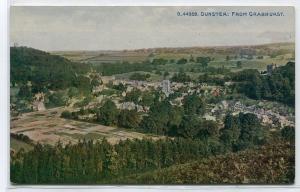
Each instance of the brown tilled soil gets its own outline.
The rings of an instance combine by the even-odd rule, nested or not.
[[[97,140],[106,137],[107,140],[113,144],[117,143],[121,140],[130,139],[140,139],[145,137],[157,139],[156,137],[136,132],[131,131],[124,129],[106,126],[101,125],[92,123],[85,122],[66,119],[60,117],[61,112],[66,108],[54,108],[43,111],[26,113],[21,115],[18,119],[11,120],[11,133],[22,134],[26,135],[36,143],[48,144],[53,145],[59,141],[65,144],[70,143],[76,143],[80,139],[90,139]]]

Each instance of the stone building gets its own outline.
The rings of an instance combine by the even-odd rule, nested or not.
[[[162,83],[162,89],[163,93],[167,96],[169,96],[169,95],[171,92],[170,81],[168,80],[163,80]]]
[[[45,94],[43,93],[37,93],[34,97],[34,102],[33,100],[32,106],[34,111],[42,111],[46,109],[44,104],[44,100]]]
[[[276,64],[272,64],[274,63],[267,65],[267,75],[272,75],[274,69],[277,67]]]

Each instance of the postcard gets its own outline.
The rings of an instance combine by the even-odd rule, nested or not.
[[[150,184],[159,185],[182,184],[293,184],[295,177],[295,18],[294,7],[280,6],[253,7],[155,6],[94,6],[90,7],[12,6],[10,10],[10,179],[11,185],[95,185]]]

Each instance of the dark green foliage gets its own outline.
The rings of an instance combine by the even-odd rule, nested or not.
[[[168,63],[168,60],[161,58],[157,59],[153,59],[152,64],[155,65],[164,65]]]
[[[148,132],[156,134],[165,135],[167,135],[175,132],[174,129],[176,130],[176,127],[180,124],[182,116],[182,109],[179,107],[175,107],[170,104],[169,101],[165,100],[161,102],[156,101],[150,108],[148,115],[149,116],[145,116],[141,122],[140,127],[144,132]]]
[[[149,91],[143,91],[141,97],[141,99],[138,104],[144,106],[149,106],[153,104],[155,97],[154,93]]]
[[[101,141],[94,142],[85,140],[73,145],[69,144],[64,147],[59,143],[53,147],[39,144],[35,145],[34,150],[27,152],[21,151],[11,156],[11,182],[18,184],[118,184],[126,183],[133,184],[204,184],[213,183],[217,184],[224,183],[292,183],[294,179],[294,167],[295,163],[294,154],[294,146],[288,143],[282,141],[278,138],[275,143],[271,143],[262,147],[244,151],[236,154],[230,153],[223,155],[224,151],[222,145],[216,140],[209,139],[204,141],[197,139],[192,140],[190,139],[174,138],[176,139],[162,139],[155,141],[146,139],[140,140],[126,140],[114,145],[109,144],[105,139]]]
[[[32,96],[32,92],[31,87],[30,87],[26,85],[22,85],[19,90],[18,95],[19,98],[22,98],[27,100],[31,100],[33,95]]]
[[[197,57],[196,60],[197,63],[202,64],[200,65],[204,68],[208,67],[208,65],[211,60],[211,58],[209,57]]]
[[[79,90],[75,87],[70,87],[68,91],[68,95],[71,99],[73,97],[77,97],[79,93]]]
[[[61,106],[64,106],[66,103],[68,99],[68,97],[66,93],[67,92],[61,91],[57,91],[49,95],[47,101],[45,103],[46,107],[49,108]]]
[[[264,144],[266,141],[266,135],[265,131],[261,125],[260,124],[259,120],[256,116],[256,115],[249,113],[245,114],[241,113],[237,116],[227,115],[225,118],[224,125],[224,129],[221,130],[221,135],[220,137],[226,147],[237,151],[240,150],[257,145]]]
[[[199,83],[210,83],[210,82],[212,78],[210,78],[210,76],[206,73],[202,75],[199,75],[198,80],[199,78]]]
[[[32,100],[31,99],[29,100],[16,100],[14,104],[16,105],[11,108],[16,111],[11,114],[14,115],[21,113],[32,112],[32,109],[31,104]],[[12,104],[15,101],[11,101]],[[16,114],[13,114],[14,113]]]
[[[110,86],[109,87],[116,90],[121,91],[121,92],[126,91],[127,88],[126,85],[125,85],[121,83],[117,84],[119,85],[113,85],[113,84]]]
[[[241,61],[237,61],[236,63],[236,67],[239,68],[243,67],[242,66],[242,62]]]
[[[103,106],[98,109],[96,116],[97,114],[97,121],[102,124],[107,125],[116,125],[117,123],[119,112],[114,102],[110,100],[107,100],[103,105]]]
[[[95,79],[92,79],[90,84],[91,84],[92,87],[96,87],[101,85],[102,83],[99,79],[93,78]]]
[[[139,126],[141,130],[139,131],[145,132],[157,134],[164,134],[164,131],[160,130],[158,127],[157,123],[154,118],[149,116],[144,116]]]
[[[182,58],[178,60],[177,63],[178,64],[186,64],[187,63],[187,59],[183,58]]]
[[[92,101],[92,97],[90,96],[85,97],[83,100],[82,100],[74,104],[75,107],[82,107],[86,106]]]
[[[74,86],[78,88],[82,94],[87,95],[89,95],[91,93],[92,89],[92,84],[91,86],[89,77],[87,77],[83,75],[80,75],[76,76],[76,77],[73,82]]]
[[[151,72],[154,68],[155,70],[155,66],[148,62],[140,63],[132,63],[125,62],[121,63],[110,63],[94,64],[93,67],[98,72],[102,74],[102,75],[109,76],[117,74],[127,73],[137,71]]]
[[[200,114],[200,115],[204,114],[205,110],[205,103],[198,95],[194,94],[193,95],[189,95],[184,97],[183,104],[184,110],[186,114],[192,114],[190,115],[196,114]]]
[[[165,78],[169,76],[171,74],[167,71],[165,71],[163,75],[164,77]]]
[[[264,136],[264,132],[262,127],[260,124],[260,122],[256,116],[257,115],[251,114],[246,114],[240,113],[238,119],[239,117],[239,123],[241,132],[240,133],[238,146],[237,147],[242,149],[246,148],[252,145],[256,145],[261,143],[262,141],[263,143]]]
[[[186,138],[199,138],[203,140],[206,140],[213,137],[216,138],[218,137],[218,133],[219,131],[216,123],[212,121],[203,120],[198,118],[195,116],[184,116],[179,127],[177,131],[179,136],[182,136]]]
[[[169,62],[171,64],[175,63],[175,59],[170,59]]]
[[[219,128],[216,122],[211,120],[202,120],[200,123],[201,128],[198,134],[200,139],[206,139],[211,138],[213,141],[213,139],[217,139],[219,136]]]
[[[131,80],[145,81],[146,80],[152,76],[149,74],[135,73],[134,73],[128,78]]]
[[[125,128],[131,128],[133,129],[138,128],[139,122],[140,122],[140,118],[138,112],[135,110],[121,110],[118,117],[118,126]]]
[[[10,133],[11,138],[16,138],[14,139],[20,140],[28,144],[33,144],[33,142],[28,136],[21,133],[20,134]]]
[[[190,63],[194,63],[195,61],[194,57],[191,55],[189,61]]]
[[[190,76],[183,72],[179,72],[179,73],[174,74],[172,78],[171,77],[171,81],[184,83],[185,82],[191,82],[192,80]]]
[[[126,95],[124,99],[124,101],[129,102],[134,102],[136,105],[140,100],[140,96],[141,98],[142,92],[138,89],[135,88],[131,91],[126,93]]]
[[[148,115],[144,117],[140,124],[141,131],[146,132],[162,135],[179,136],[189,138],[206,138],[213,136],[217,128],[216,124],[212,122],[199,119],[196,115],[200,115],[204,114],[205,110],[205,103],[201,100],[199,96],[195,95],[189,95],[184,98],[183,104],[183,108],[176,106],[172,106],[169,101],[171,98],[164,100],[160,102],[156,100],[151,106]]]
[[[106,140],[94,143],[91,141],[82,141],[74,145],[69,144],[63,147],[59,143],[54,147],[37,144],[32,151],[25,153],[21,152],[11,157],[11,182],[19,184],[86,184],[107,183],[118,176],[124,176],[135,173],[139,173],[151,170],[167,167],[172,165],[186,162],[186,161],[217,154],[221,152],[213,150],[213,145],[204,148],[204,143],[199,140],[177,139],[165,139],[156,141],[150,140],[130,140],[122,141],[118,144],[114,145],[109,144]]]
[[[244,70],[240,72],[231,75],[232,81],[238,81],[239,83],[235,85],[238,92],[243,93],[247,96],[253,99],[264,99],[274,101],[278,101],[286,104],[290,106],[295,106],[295,63],[289,62],[284,66],[276,68],[272,73],[272,75],[265,76],[260,74],[257,70]]]
[[[160,185],[169,184],[186,184],[260,184],[293,184],[295,177],[295,146],[281,142],[279,139],[277,142],[257,148],[236,153],[237,154],[231,153],[214,157],[205,158],[179,165],[175,165],[168,168],[161,169],[140,174],[132,174],[129,176],[116,178],[111,181],[111,183],[124,184],[162,184]]]
[[[295,142],[295,127],[288,126],[284,127],[281,131],[281,135],[284,139],[289,141],[293,143]]]
[[[256,78],[259,78],[260,77],[260,73],[257,70],[253,69],[247,69],[234,73],[231,74],[231,79],[234,81],[251,81]]]
[[[184,108],[176,106],[171,105],[167,99],[161,102],[156,101],[150,108],[148,115],[144,117],[140,124],[141,131],[146,132],[152,133],[160,135],[166,135],[183,137],[188,138],[196,138],[207,139],[211,137],[218,137],[218,128],[215,122],[203,120],[196,116],[198,114],[200,115],[204,113],[205,109],[205,103],[196,95],[189,95],[184,100]]]
[[[18,84],[25,85],[29,81],[31,81],[32,87],[32,92],[35,93],[42,91],[44,88],[56,90],[61,89],[65,89],[69,87],[73,86],[73,83],[76,79],[75,73],[80,74],[86,73],[88,69],[87,65],[82,64],[78,63],[73,63],[65,58],[34,49],[25,47],[11,47],[10,50],[11,74],[11,82],[13,85]]]
[[[168,100],[172,100],[182,96],[182,93],[179,91],[175,91],[169,95]]]
[[[162,75],[162,72],[160,70],[156,70],[155,73],[155,74],[160,75]]]
[[[74,118],[72,116],[72,113],[66,110],[62,112],[61,115],[62,118],[70,119]]]
[[[224,122],[224,128],[221,130],[221,134],[220,138],[226,146],[230,148],[231,149],[233,145],[234,145],[238,142],[240,135],[240,127],[239,123],[240,123],[238,118],[231,115],[226,115]]]
[[[200,72],[210,75],[219,75],[217,74],[225,75],[230,73],[230,69],[223,67],[215,68],[217,67],[207,67],[205,68],[198,68],[197,71]]]
[[[224,78],[213,76],[211,76],[206,73],[202,75],[198,75],[200,76],[198,78],[200,83],[206,83],[212,85],[224,86],[225,81]]]

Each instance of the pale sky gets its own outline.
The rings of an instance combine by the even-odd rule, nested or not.
[[[47,51],[64,50],[114,50],[148,48],[162,47],[219,46],[242,45],[248,45],[281,42],[294,42],[294,27],[295,23],[294,18],[294,11],[293,7],[12,7],[10,19],[10,45],[16,43],[20,46],[27,46]],[[232,11],[236,11],[247,12],[251,11],[264,12],[283,12],[284,16],[278,17],[272,16],[261,17],[239,16],[207,17],[177,17],[177,11],[191,11],[204,12],[225,11],[231,14]]]

